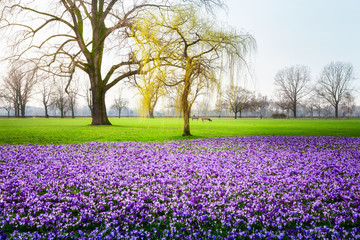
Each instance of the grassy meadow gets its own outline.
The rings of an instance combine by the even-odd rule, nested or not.
[[[181,118],[157,118],[153,119],[139,118],[111,118],[112,126],[90,126],[91,118],[59,119],[27,118],[26,119],[4,118],[0,118],[0,144],[66,144],[97,141],[95,142],[150,141],[157,141],[183,139],[182,135],[183,121]],[[191,120],[191,132],[193,136],[185,138],[188,139],[218,137],[245,136],[271,136],[275,135],[284,136],[341,136],[360,137],[360,119],[247,119],[223,119],[213,118],[212,122],[197,120]]]

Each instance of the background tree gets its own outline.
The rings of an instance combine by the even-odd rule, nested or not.
[[[311,118],[313,118],[316,112],[318,117],[320,117],[321,116],[322,108],[324,104],[324,102],[323,98],[319,96],[320,95],[316,92],[316,88],[314,86],[311,90],[310,94],[307,97],[302,103],[302,106],[307,113],[309,113]]]
[[[1,95],[0,93],[0,108],[2,108],[7,112],[7,116],[10,117],[10,113],[13,108],[13,102],[11,98],[5,95]]]
[[[238,112],[241,119],[242,112],[246,110],[252,109],[252,105],[253,93],[246,89],[242,88],[238,86],[230,86],[226,92],[225,100],[229,108],[234,114],[234,118],[237,119]]]
[[[166,90],[165,89],[164,80],[165,76],[164,73],[155,69],[154,71],[150,71],[146,74],[134,78],[133,84],[137,89],[140,95],[140,99],[142,106],[142,110],[144,114],[147,112],[149,118],[154,118],[154,111],[155,107],[159,100],[161,96],[164,96]]]
[[[93,116],[93,108],[92,99],[92,95],[90,87],[88,83],[85,83],[84,87],[85,89],[84,88],[85,96],[84,94],[87,106],[88,107],[90,111],[91,117]]]
[[[75,118],[75,113],[77,102],[77,100],[79,92],[78,82],[73,82],[72,85],[67,88],[66,91],[67,96],[68,100],[68,106],[71,112],[72,119],[73,118]]]
[[[226,109],[226,101],[223,99],[222,94],[223,96],[222,91],[218,91],[217,97],[216,100],[215,107],[213,111],[215,112],[215,114],[219,116],[220,119],[221,115],[221,114],[224,109]]]
[[[351,84],[353,79],[353,68],[351,64],[344,63],[340,62],[332,62],[324,67],[317,82],[317,93],[327,101],[334,108],[335,112],[335,117],[338,118],[338,112],[340,103],[343,99],[346,94],[350,94],[352,90]]]
[[[305,111],[310,114],[311,119],[312,118],[314,117],[314,113],[317,107],[317,103],[318,104],[315,99],[311,98],[307,98],[303,103],[302,105]]]
[[[326,116],[326,118],[334,116],[334,110],[333,106],[328,103],[323,105],[321,110],[325,118]]]
[[[302,66],[291,66],[293,67],[288,67],[281,70],[275,75],[275,83],[278,92],[279,100],[283,101],[285,100],[291,105],[291,109],[295,119],[297,116],[297,107],[303,97],[305,97],[309,92],[310,75],[310,71],[308,67]]]
[[[54,87],[54,90],[51,102],[51,107],[60,111],[60,117],[63,118],[65,117],[66,113],[69,109],[69,99],[67,94],[65,91],[65,84],[64,79],[60,80],[60,78],[56,83]]]
[[[27,104],[31,96],[34,87],[37,81],[36,72],[37,74],[37,68],[33,64],[20,61],[12,62],[11,67],[7,76],[4,80],[4,90],[3,95],[5,95],[7,99],[11,99],[15,113],[15,116],[20,117],[18,116],[25,117],[26,104]]]
[[[116,109],[118,112],[118,118],[122,117],[121,116],[121,113],[122,109],[126,108],[126,107],[128,103],[128,101],[124,98],[122,96],[122,89],[120,89],[119,94],[119,96],[118,97],[114,99],[114,102],[112,106],[111,107],[112,109]]]
[[[219,30],[212,21],[208,19],[203,19],[199,17],[198,10],[191,6],[189,7],[178,7],[169,12],[162,12],[158,15],[152,14],[150,18],[146,16],[142,19],[140,18],[134,29],[134,34],[137,38],[137,42],[141,45],[151,40],[161,46],[164,46],[160,52],[155,54],[155,59],[161,59],[159,65],[165,65],[172,69],[171,73],[173,77],[166,77],[165,86],[173,86],[177,85],[179,90],[178,95],[183,116],[184,122],[183,136],[190,136],[190,124],[189,119],[192,105],[202,89],[208,88],[211,86],[215,87],[219,82],[216,75],[223,67],[221,58],[227,56],[231,56],[234,61],[242,62],[248,51],[254,48],[254,40],[250,34],[238,34],[232,31]],[[169,76],[169,70],[167,70],[167,76]]]
[[[79,0],[67,0],[51,1],[46,4],[40,4],[36,1],[28,0],[11,1],[3,0],[1,4],[2,14],[1,28],[19,34],[11,39],[18,39],[13,58],[30,57],[47,71],[51,71],[60,76],[67,76],[70,82],[77,68],[87,74],[90,83],[92,96],[92,125],[110,125],[107,115],[105,101],[105,95],[109,89],[124,79],[140,73],[145,59],[138,59],[133,57],[132,48],[132,38],[131,29],[138,14],[146,9],[157,8],[169,3],[168,1],[151,0],[137,1],[113,0],[95,0],[91,1]],[[204,4],[209,8],[215,5],[222,5],[222,0],[193,0],[198,4]],[[103,60],[114,60],[107,65]]]
[[[40,93],[41,101],[42,105],[44,106],[45,118],[49,118],[48,110],[51,104],[51,98],[53,94],[53,87],[54,83],[53,78],[51,82],[49,78],[43,78],[38,85],[39,95]]]
[[[351,93],[347,92],[348,93],[344,94],[343,100],[341,106],[342,111],[343,109],[344,115],[349,116],[354,113],[355,109],[355,98]]]
[[[167,116],[181,116],[181,112],[180,110],[181,108],[179,102],[177,98],[178,97],[177,90],[177,86],[173,87],[175,88],[167,89],[167,91],[165,103],[165,107],[167,114]]]
[[[195,113],[196,112],[196,116],[208,116],[210,109],[210,99],[209,95],[204,95],[202,98],[198,98],[196,102],[194,102],[193,106],[195,105],[195,110],[197,111],[192,111],[191,114],[192,115],[194,115],[193,112]],[[194,107],[192,107],[193,110]]]
[[[278,95],[277,100],[276,102],[275,100],[275,105],[279,107],[284,113],[284,111],[286,112],[288,117],[289,117],[290,110],[292,109],[293,105],[291,101],[290,102],[288,98],[283,98],[281,99]]]
[[[253,97],[251,105],[252,105],[255,111],[259,112],[260,118],[262,119],[265,114],[266,110],[269,106],[270,105],[270,101],[268,100],[267,96],[262,96],[260,93],[259,95],[255,97],[255,96]]]

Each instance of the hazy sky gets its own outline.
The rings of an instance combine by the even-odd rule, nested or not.
[[[253,58],[253,64],[256,86],[256,90],[270,95],[274,92],[273,79],[277,71],[285,67],[299,64],[310,67],[313,81],[317,79],[324,65],[334,61],[341,61],[353,64],[356,77],[360,77],[360,0],[226,0],[228,8],[227,13],[222,12],[218,16],[229,24],[237,29],[249,32],[254,36],[257,42],[257,50]],[[354,83],[360,88],[360,79],[356,79]],[[357,102],[360,103],[360,97],[357,97]]]

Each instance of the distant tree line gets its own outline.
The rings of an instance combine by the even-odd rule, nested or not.
[[[310,112],[312,117],[315,109],[320,114],[320,109],[330,105],[334,110],[334,115],[337,119],[339,116],[339,109],[341,105],[345,112],[349,115],[355,110],[355,89],[352,84],[354,80],[353,67],[351,64],[339,62],[331,62],[323,68],[319,78],[314,82],[311,81],[309,68],[304,66],[295,66],[284,68],[277,73],[275,77],[275,84],[277,88],[276,96],[278,106],[285,111],[291,111],[295,119],[297,116],[297,110],[299,106],[302,106]]]
[[[210,102],[211,98],[205,96],[203,91],[203,98],[195,101],[191,115],[202,116],[208,115],[222,117],[231,115],[236,119],[245,116],[269,117],[273,115],[279,117],[282,112],[287,117],[338,117],[350,116],[354,114],[356,109],[355,100],[356,89],[351,85],[352,80],[342,84],[339,76],[349,76],[345,74],[338,74],[337,82],[332,83],[329,74],[325,75],[324,71],[330,66],[343,63],[331,63],[325,67],[318,80],[313,83],[310,81],[309,68],[296,66],[282,69],[274,76],[274,82],[277,87],[274,100],[268,97],[236,85],[230,86],[217,94],[216,102],[211,106]],[[31,65],[21,68],[27,72],[20,75],[20,69],[14,68],[19,65],[15,64],[1,85],[0,102],[0,107],[6,111],[8,116],[25,117],[27,104],[30,99],[36,99],[43,105],[44,117],[49,117],[49,110],[57,110],[60,117],[75,117],[75,111],[80,109],[78,105],[80,98],[86,100],[88,111],[81,110],[83,115],[91,116],[92,109],[90,93],[87,86],[80,88],[75,80],[66,94],[65,90],[66,80],[61,81],[48,78],[44,80],[43,76],[36,74],[36,68],[32,70]],[[151,117],[181,115],[181,109],[176,100],[176,95],[168,90],[158,95],[168,103],[162,106],[163,110],[159,112],[154,111],[156,104],[152,103],[152,111],[135,114]],[[122,93],[132,87],[141,94],[138,86],[130,85],[119,88],[111,106],[112,114],[119,117],[126,112],[126,116],[134,116],[134,109],[129,109],[129,99]],[[301,76],[306,80],[306,86],[292,91],[285,86],[300,86]],[[321,85],[324,79],[328,80],[327,84],[334,87],[325,87]],[[332,94],[329,90],[327,96],[325,90],[336,89],[336,85],[340,88]],[[296,97],[291,97],[291,93],[298,92]],[[296,81],[291,83],[292,75]],[[149,108],[138,106],[144,110]],[[22,62],[22,66],[27,65]],[[281,84],[276,83],[281,80]],[[285,79],[289,83],[284,83]]]

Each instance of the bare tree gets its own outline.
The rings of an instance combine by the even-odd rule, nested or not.
[[[345,115],[350,116],[355,110],[355,97],[350,93],[348,92],[344,95],[343,100],[341,106],[342,109]]]
[[[307,97],[302,103],[302,106],[307,113],[309,113],[311,118],[313,118],[315,113],[316,111],[319,118],[320,117],[322,112],[322,109],[324,105],[324,100],[317,94],[316,90],[317,89],[313,87],[311,90],[310,94]]]
[[[54,88],[54,92],[53,96],[51,100],[51,107],[60,111],[60,117],[63,118],[65,117],[67,111],[70,109],[69,104],[69,99],[65,91],[65,83],[62,78],[62,80],[60,80],[56,81],[56,84]]]
[[[12,62],[10,70],[7,76],[4,80],[4,90],[3,95],[4,95],[13,102],[13,107],[15,112],[15,116],[20,117],[18,116],[25,117],[25,112],[26,106],[32,94],[33,89],[37,81],[36,72],[37,74],[37,69],[33,64],[17,61],[19,62]]]
[[[291,105],[291,109],[295,119],[297,115],[297,107],[303,97],[305,97],[309,92],[310,75],[310,71],[308,67],[302,66],[291,66],[293,67],[288,67],[281,70],[275,75],[275,84],[277,88],[279,99],[282,103],[284,100]]]
[[[270,101],[268,100],[267,96],[262,96],[260,93],[257,97],[253,97],[252,102],[251,104],[256,111],[259,112],[260,118],[261,120],[265,114],[266,110],[269,106],[270,105]]]
[[[317,93],[327,101],[335,110],[335,117],[338,118],[338,112],[340,103],[343,99],[346,94],[350,94],[352,90],[351,83],[353,79],[353,68],[351,64],[344,63],[340,62],[332,62],[324,67],[322,72],[317,82]]]
[[[141,73],[145,59],[138,59],[133,57],[132,46],[132,36],[131,32],[134,20],[145,9],[165,7],[170,1],[162,0],[127,1],[123,0],[65,0],[53,1],[40,5],[38,1],[24,0],[13,1],[9,0],[2,0],[0,8],[2,10],[1,29],[9,29],[19,34],[12,39],[17,39],[14,57],[18,58],[22,57],[37,56],[34,60],[47,71],[51,71],[62,76],[67,76],[70,82],[76,69],[79,69],[87,74],[91,85],[92,101],[92,125],[110,125],[106,112],[105,97],[106,92],[119,82],[131,76]],[[194,0],[192,1],[210,8],[215,5],[222,5],[222,0]],[[114,60],[107,67],[103,59]]]
[[[121,116],[121,113],[122,109],[126,108],[126,107],[128,103],[128,101],[124,98],[122,98],[122,90],[120,87],[119,95],[118,97],[114,99],[114,102],[112,106],[111,107],[112,109],[116,109],[118,112],[118,118],[122,117]]]
[[[303,102],[302,106],[307,113],[309,113],[311,118],[315,117],[314,116],[314,113],[317,107],[317,103],[318,104],[313,98],[308,98],[304,101]]]
[[[13,108],[13,102],[11,98],[5,95],[0,95],[0,108],[2,108],[7,111],[8,118],[9,116],[10,118],[10,113]]]
[[[43,105],[44,106],[45,118],[49,118],[48,110],[51,104],[51,98],[53,94],[53,88],[54,82],[52,78],[50,82],[50,78],[45,78],[41,80],[38,86],[39,90],[39,93],[41,98],[41,102]]]
[[[93,116],[93,112],[92,95],[91,90],[89,84],[90,83],[85,83],[84,88],[85,88],[84,93],[85,91],[85,98],[86,102],[91,114],[91,118]]]
[[[175,115],[181,116],[181,110],[180,112],[181,107],[178,100],[177,99],[178,96],[177,93],[178,92],[176,87],[173,89],[168,89],[166,96],[165,107],[167,110],[167,116],[177,116]],[[173,91],[170,91],[171,90]]]
[[[221,114],[224,109],[226,109],[226,101],[224,100],[222,96],[222,92],[218,92],[217,98],[216,101],[214,110],[215,114],[219,116],[220,119],[221,115]]]
[[[323,114],[326,118],[330,117],[334,115],[334,110],[333,106],[329,104],[325,104],[324,107],[323,105],[321,110]]]
[[[73,118],[75,118],[75,112],[77,101],[77,100],[79,89],[77,82],[74,83],[76,84],[73,84],[65,90],[68,96],[68,106],[71,112],[72,119]]]
[[[290,100],[286,98],[281,99],[278,95],[277,100],[276,102],[275,100],[275,104],[283,111],[286,111],[287,113],[288,118],[289,116],[290,111],[292,108],[293,107],[292,102],[288,101]]]
[[[237,119],[237,115],[239,112],[239,116],[241,119],[242,112],[246,110],[252,109],[252,105],[253,93],[248,90],[245,89],[238,86],[230,86],[226,92],[225,100],[229,108],[234,114],[234,118]]]

